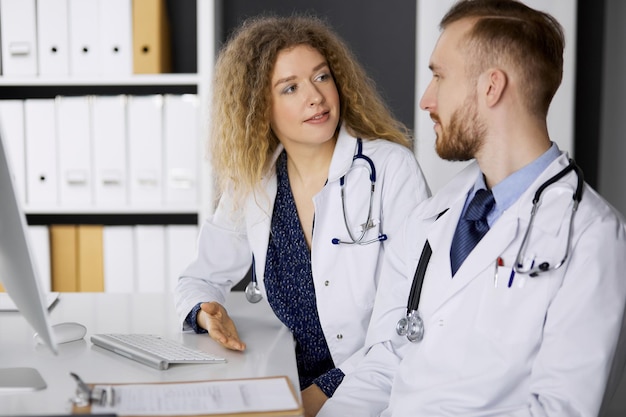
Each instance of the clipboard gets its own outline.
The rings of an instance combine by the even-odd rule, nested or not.
[[[218,411],[214,413],[210,412],[203,412],[199,414],[152,414],[148,413],[144,414],[132,414],[133,417],[151,417],[155,416],[162,417],[178,417],[183,415],[190,417],[271,417],[275,416],[280,417],[300,417],[304,416],[304,409],[293,385],[287,376],[278,376],[274,377],[251,378],[231,379],[190,381],[178,382],[136,383],[110,384],[83,384],[91,390],[97,387],[105,387],[115,392],[116,387],[140,387],[147,386],[162,387],[171,386],[182,389],[186,386],[195,385],[206,383],[215,384],[215,386],[240,382],[243,383],[252,383],[266,381],[274,381],[278,383],[284,381],[287,386],[295,407],[291,408],[284,408],[273,410],[234,412],[222,413]],[[72,414],[92,414],[92,403],[82,406],[72,399],[74,404],[72,408]],[[113,410],[105,412],[116,414],[120,417],[128,415],[123,412]],[[79,387],[77,391],[77,396],[80,396],[81,384],[79,381]],[[98,407],[94,405],[93,408]],[[92,415],[99,415],[95,413]]]

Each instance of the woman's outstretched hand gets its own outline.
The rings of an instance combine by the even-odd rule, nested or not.
[[[212,338],[223,346],[229,349],[241,351],[245,350],[246,346],[239,338],[235,324],[229,316],[225,308],[220,303],[214,302],[206,302],[201,304],[201,310],[197,317],[198,325],[207,330],[211,338]]]

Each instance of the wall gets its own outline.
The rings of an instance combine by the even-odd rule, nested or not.
[[[601,116],[599,182],[598,189],[602,195],[622,213],[626,215],[626,165],[623,161],[626,157],[626,120],[624,116],[626,107],[626,62],[626,27],[623,23],[626,19],[626,3],[622,0],[606,0],[605,27],[603,94],[601,105]],[[593,143],[598,143],[598,136],[586,138]]]
[[[606,0],[603,83],[600,114],[601,122],[600,141],[597,136],[587,138],[588,141],[598,144],[600,148],[598,176],[599,185],[598,190],[601,194],[605,198],[623,214],[626,214],[626,165],[623,161],[626,157],[626,120],[624,116],[626,107],[626,48],[624,41],[626,37],[626,28],[623,23],[626,19],[626,3],[622,0]],[[626,415],[626,377],[622,381],[605,417],[620,417]]]

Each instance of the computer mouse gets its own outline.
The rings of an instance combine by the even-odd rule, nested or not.
[[[64,323],[59,323],[52,326],[52,330],[56,337],[55,338],[58,344],[66,343],[83,339],[85,335],[87,330],[85,326],[79,323],[75,322],[62,322]],[[44,343],[37,333],[33,336],[37,339],[38,343]]]

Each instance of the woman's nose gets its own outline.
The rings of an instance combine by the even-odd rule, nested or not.
[[[309,104],[310,106],[314,106],[319,104],[324,101],[322,100],[324,99],[322,93],[314,86],[313,85],[310,89],[309,98],[308,97]]]

